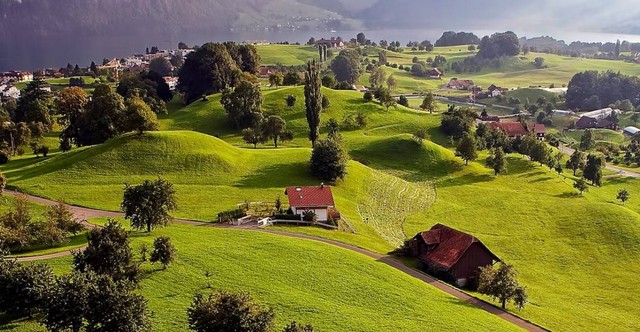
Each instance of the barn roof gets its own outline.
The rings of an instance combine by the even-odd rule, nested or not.
[[[525,129],[520,122],[503,122],[499,123],[493,122],[489,124],[491,129],[497,129],[503,131],[506,135],[510,137],[521,136],[525,136],[527,133]]]
[[[419,257],[424,262],[437,265],[447,270],[454,266],[458,261],[462,257],[472,244],[478,243],[491,255],[497,260],[500,259],[494,254],[479,240],[473,236],[441,224],[437,224],[429,230],[418,234],[427,245],[437,245],[435,249]]]
[[[335,205],[330,187],[322,185],[323,186],[303,187],[290,187],[285,190],[285,193],[288,197],[290,206],[297,208],[320,207],[330,207]]]
[[[542,134],[546,133],[546,128],[544,124],[535,124],[534,127],[534,133],[538,134]]]

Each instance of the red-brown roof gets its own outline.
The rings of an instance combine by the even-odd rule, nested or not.
[[[424,262],[437,265],[447,270],[455,265],[473,243],[480,243],[496,260],[500,260],[475,237],[466,233],[456,230],[441,224],[437,224],[428,231],[420,233],[419,235],[427,245],[437,245],[435,249],[419,257]]]
[[[285,193],[288,197],[290,206],[298,208],[319,207],[326,207],[335,206],[334,200],[332,195],[331,188],[327,186],[318,186],[314,187],[290,187],[285,190]]]
[[[507,136],[512,137],[521,136],[525,136],[527,133],[525,129],[520,122],[503,122],[499,123],[493,122],[489,124],[490,129],[495,129],[503,131]]]
[[[542,134],[546,133],[546,129],[544,124],[535,124],[534,127],[534,133],[537,134]]]

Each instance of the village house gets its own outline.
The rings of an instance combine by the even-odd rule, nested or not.
[[[318,222],[326,222],[338,215],[337,211],[335,209],[335,205],[331,189],[329,186],[322,185],[318,186],[304,187],[290,187],[285,190],[285,194],[288,198],[290,207],[294,215],[303,215],[307,212],[312,212],[316,215]]]
[[[259,77],[262,78],[268,78],[272,75],[276,73],[277,71],[275,68],[266,66],[263,66],[259,67]]]
[[[324,46],[328,48],[344,48],[345,46],[344,42],[343,42],[342,38],[338,37],[337,38],[333,37],[330,38],[332,39],[326,39],[322,38],[322,39],[316,41],[316,46]]]
[[[489,98],[490,97],[496,97],[500,95],[502,95],[508,90],[504,88],[496,86],[497,85],[493,84],[491,85],[490,85],[488,89],[487,88]]]
[[[174,91],[177,89],[178,83],[178,78],[176,77],[165,76],[167,77],[163,77],[163,78],[165,82],[170,87],[168,88],[172,91]]]
[[[443,75],[443,73],[437,68],[433,68],[428,71],[428,77],[432,79],[441,79]]]
[[[501,260],[489,250],[480,240],[473,236],[441,224],[437,224],[428,231],[419,233],[411,240],[409,245],[411,256],[416,257],[420,260],[422,269],[431,274],[442,279],[452,282],[461,287],[475,287],[481,267],[493,265]]]
[[[471,88],[475,86],[473,80],[460,80],[457,78],[452,78],[447,85],[447,88],[451,89],[464,90],[471,90]]]
[[[358,85],[354,84],[353,86],[352,84],[352,89],[357,91],[360,92],[364,92],[368,91],[367,87],[366,87],[363,85]]]
[[[16,82],[27,82],[32,81],[34,77],[33,73],[29,72],[15,71],[8,71],[10,72],[5,72],[0,74],[1,77],[7,78]]]
[[[3,101],[5,101],[9,99],[18,99],[20,96],[20,90],[14,86],[12,85],[0,85],[0,96]]]
[[[527,131],[524,127],[520,122],[500,122],[502,123],[494,122],[489,122],[489,128],[498,130],[504,132],[509,138],[513,138],[522,137],[527,135]]]
[[[538,140],[543,141],[545,141],[546,132],[546,128],[544,124],[535,124],[533,127],[533,132]]]

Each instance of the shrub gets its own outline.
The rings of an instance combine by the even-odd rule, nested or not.
[[[275,214],[270,217],[277,220],[297,221],[298,221],[302,220],[302,216],[298,214]]]
[[[0,150],[0,164],[4,164],[8,163],[10,159],[10,155],[7,151],[3,150]]]
[[[303,214],[303,221],[314,223],[317,223],[317,216],[315,212],[311,211],[305,211]]]
[[[335,85],[335,89],[338,90],[352,90],[352,85],[349,83],[345,81],[341,81],[343,82],[340,82]]]
[[[324,109],[328,109],[330,106],[330,102],[329,98],[325,95],[322,95],[322,108]]]
[[[225,211],[218,213],[218,219],[220,223],[228,223],[234,220],[247,216],[246,211],[240,208],[238,209],[227,211]]]
[[[290,95],[285,99],[288,107],[294,107],[297,100],[296,96],[294,95]]]
[[[373,100],[373,94],[369,91],[367,91],[365,92],[363,97],[365,101],[370,102]]]

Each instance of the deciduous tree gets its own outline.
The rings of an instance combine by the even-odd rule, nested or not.
[[[123,200],[121,206],[126,219],[130,220],[132,228],[137,229],[145,229],[149,232],[156,227],[166,226],[172,218],[170,212],[176,209],[177,205],[173,186],[170,182],[160,179],[154,181],[146,180],[141,184],[133,186],[126,185],[124,191]]]
[[[502,262],[497,268],[490,265],[481,268],[478,290],[479,292],[499,301],[503,309],[506,309],[507,302],[512,301],[519,309],[523,309],[527,301],[527,296],[525,288],[519,285],[516,269],[510,264]]]
[[[272,309],[264,306],[253,300],[249,294],[245,293],[236,294],[224,291],[206,296],[201,294],[197,294],[187,311],[189,327],[196,332],[240,331],[267,332],[271,330],[273,326],[275,315]]]
[[[83,272],[93,272],[106,275],[115,280],[125,280],[137,281],[139,277],[139,270],[138,266],[134,261],[134,256],[130,244],[128,233],[117,221],[110,220],[105,227],[91,230],[87,235],[88,244],[85,250],[74,253],[74,260],[73,264],[76,271]]]
[[[468,165],[468,162],[477,159],[477,153],[476,142],[475,137],[470,134],[467,134],[462,137],[456,149],[456,154],[464,160],[466,165]]]
[[[427,111],[431,114],[434,112],[432,111],[436,109],[436,102],[434,96],[431,92],[427,92],[427,93],[424,98],[421,105],[420,104],[420,109],[426,112]]]
[[[126,121],[125,128],[130,131],[137,131],[140,136],[146,131],[155,131],[159,130],[159,124],[157,116],[151,109],[149,105],[144,102],[145,101],[138,97],[131,97],[127,102],[127,108],[125,113]]]
[[[311,171],[314,176],[325,181],[332,182],[338,179],[344,179],[348,160],[347,154],[338,141],[330,138],[326,138],[317,142],[313,149],[310,164]]]
[[[575,176],[577,171],[580,170],[584,169],[584,168],[586,164],[586,155],[582,152],[578,150],[575,150],[566,164],[566,167],[572,169],[573,173],[574,177]]]
[[[630,194],[627,189],[620,189],[617,194],[616,199],[621,201],[622,205],[624,205],[626,201],[628,201],[630,198]]]
[[[493,169],[496,176],[507,171],[507,160],[506,155],[501,146],[491,150],[490,154],[486,161],[487,165]]]
[[[580,195],[581,195],[589,190],[587,183],[584,177],[582,177],[574,182],[573,187],[579,191]]]
[[[605,166],[605,162],[603,158],[597,155],[593,154],[588,154],[586,165],[583,172],[584,178],[592,182],[592,185],[597,186],[602,186],[602,170]]]
[[[152,263],[158,262],[162,264],[164,270],[171,263],[176,260],[175,259],[177,251],[170,238],[168,237],[159,237],[154,240],[153,247],[153,251],[151,252],[150,261]]]
[[[262,93],[259,86],[243,79],[235,88],[224,90],[221,98],[221,102],[228,116],[229,121],[232,126],[237,129],[249,127],[254,125],[259,116],[262,112],[261,108],[263,100]]]

